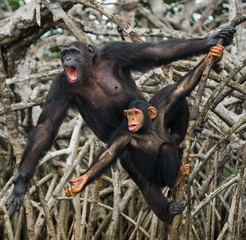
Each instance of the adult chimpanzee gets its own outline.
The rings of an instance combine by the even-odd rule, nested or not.
[[[216,56],[218,61],[222,56],[224,47],[220,45],[212,47],[210,52],[205,59],[200,62],[197,66],[183,77],[175,84],[168,88],[168,93],[161,95],[155,103],[155,107],[146,101],[142,100],[136,100],[130,103],[128,109],[124,111],[125,118],[122,125],[114,132],[110,140],[107,148],[84,174],[78,178],[71,179],[73,186],[69,188],[64,188],[66,195],[71,196],[77,192],[81,191],[84,186],[90,183],[100,176],[105,169],[119,157],[123,166],[138,186],[150,207],[161,220],[170,223],[175,215],[181,213],[185,207],[185,203],[170,203],[164,196],[161,191],[161,187],[166,186],[171,187],[179,183],[184,174],[189,173],[189,166],[185,165],[181,167],[179,178],[178,177],[178,171],[180,167],[180,162],[177,149],[177,145],[174,138],[169,132],[166,126],[166,120],[169,120],[169,116],[172,111],[180,101],[190,94],[198,82],[210,56]]]
[[[79,42],[75,42],[69,45],[62,53],[61,57],[64,69],[54,80],[47,96],[46,103],[37,122],[28,140],[19,169],[14,178],[14,191],[8,205],[11,206],[10,212],[14,212],[20,208],[28,183],[32,176],[40,158],[42,158],[51,145],[66,114],[67,110],[71,107],[76,108],[82,116],[85,121],[92,130],[102,141],[106,142],[115,129],[120,125],[123,119],[122,112],[128,106],[131,101],[143,98],[130,74],[132,70],[140,71],[142,72],[161,65],[166,64],[172,61],[208,52],[211,46],[216,45],[219,38],[223,38],[226,46],[231,43],[235,29],[230,27],[227,27],[211,37],[200,39],[178,40],[171,40],[156,44],[148,43],[138,43],[116,42],[110,43],[97,51],[93,46]],[[177,126],[167,122],[166,124],[171,127],[171,131],[174,131],[179,134],[179,128],[183,130],[181,121]],[[177,113],[178,118],[181,118],[178,108]]]

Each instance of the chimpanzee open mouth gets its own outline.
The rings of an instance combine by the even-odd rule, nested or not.
[[[65,66],[64,69],[68,77],[70,82],[75,82],[77,81],[78,73],[77,69],[75,67],[71,66]]]
[[[131,131],[134,131],[137,127],[139,125],[135,124],[131,124],[133,125],[128,125],[128,129]]]

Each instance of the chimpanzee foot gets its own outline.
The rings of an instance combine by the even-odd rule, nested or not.
[[[183,212],[186,206],[186,202],[182,202],[178,203],[175,202],[171,203],[170,202],[169,209],[169,213],[175,216],[175,215],[179,214]]]
[[[163,221],[169,224],[172,224],[173,219],[175,215],[180,214],[183,212],[186,206],[186,202],[182,202],[178,203],[177,202],[173,202],[169,204],[168,209],[168,213]]]
[[[77,178],[72,179],[68,180],[74,184],[70,187],[64,187],[65,194],[69,197],[70,197],[76,193],[81,191],[87,182],[88,178],[88,175],[86,174],[83,175]]]

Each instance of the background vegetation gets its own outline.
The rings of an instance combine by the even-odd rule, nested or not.
[[[64,195],[63,189],[69,178],[79,175],[85,170],[103,145],[93,134],[76,112],[70,111],[51,149],[40,162],[20,212],[10,219],[5,205],[14,189],[10,181],[19,164],[28,133],[36,123],[51,82],[55,75],[62,71],[59,57],[61,49],[75,39],[92,42],[97,47],[114,40],[149,41],[153,42],[175,38],[204,37],[228,25],[235,16],[242,14],[245,18],[246,2],[241,0],[212,0],[208,1],[180,0],[175,1],[153,0],[118,0],[97,1],[93,0],[55,1],[42,0],[38,1],[0,0],[0,195],[0,239],[8,240],[19,239],[58,239],[165,239],[206,239],[246,239],[246,178],[245,167],[246,161],[245,138],[246,118],[245,113],[246,81],[246,36],[245,23],[239,25],[233,44],[226,48],[223,59],[217,67],[212,70],[207,80],[203,79],[199,87],[189,99],[191,114],[190,128],[186,139],[181,146],[184,150],[184,162],[190,159],[192,171],[188,179],[184,181],[178,190],[166,188],[162,191],[174,201],[186,200],[188,204],[185,213],[176,218],[172,226],[167,226],[158,219],[148,207],[138,189],[118,163],[106,172],[102,178],[71,199]],[[176,62],[142,75],[134,74],[134,78],[142,92],[149,98],[159,89],[177,80],[182,75],[195,66],[201,57]]]

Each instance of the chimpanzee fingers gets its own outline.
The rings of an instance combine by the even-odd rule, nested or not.
[[[234,33],[235,35],[236,29],[236,28],[229,26],[228,26],[224,28],[219,32],[219,36],[222,37],[228,38],[233,36]]]
[[[9,216],[12,217],[15,213],[19,211],[20,207],[22,206],[23,198],[24,197],[18,197],[12,196],[9,200],[7,204],[7,208],[9,213]]]
[[[174,210],[175,214],[179,214],[183,212],[186,207],[186,203],[184,202],[185,203],[180,203],[179,206],[178,204]]]
[[[75,183],[76,182],[77,182],[81,180],[81,177],[76,178],[70,179],[69,178],[69,182]]]
[[[210,48],[210,51],[206,58],[208,61],[208,59],[211,55],[217,58],[216,59],[215,61],[217,62],[222,58],[223,54],[224,46],[220,45],[216,45],[218,46],[214,46]]]
[[[15,209],[14,204],[14,200],[12,196],[7,203],[6,208],[7,206],[8,212],[10,217],[12,217],[14,213],[14,207]]]
[[[74,195],[73,186],[71,187],[67,188],[69,187],[64,187],[64,191],[66,195],[66,196],[70,197]]]
[[[210,50],[211,54],[216,57],[221,58],[222,58],[223,54],[224,46],[220,45],[219,45],[212,47]]]
[[[81,191],[86,184],[88,179],[88,175],[86,174],[83,175],[79,177],[74,179],[70,179],[69,181],[73,183],[73,190],[74,192],[78,192]]]
[[[11,206],[8,210],[9,217],[12,218],[16,211],[15,210],[13,206]]]
[[[182,169],[182,174],[185,175],[189,174],[190,172],[190,165],[189,164],[185,164],[184,166],[183,164],[181,171]]]
[[[187,205],[188,204],[184,201],[182,202],[180,202],[179,205],[180,209],[182,209],[182,212],[184,210]]]
[[[219,59],[223,57],[219,54],[215,53],[211,54],[215,57],[219,58]]]
[[[189,164],[186,164],[182,165],[179,169],[179,174],[182,176],[186,175],[190,173],[190,165]]]
[[[86,183],[86,177],[83,175],[77,178],[71,179],[68,181],[71,182],[73,185],[70,187],[64,187],[64,191],[67,196],[70,197],[76,193],[81,191]]]
[[[216,45],[218,46],[213,46],[210,50],[213,52],[218,53],[222,53],[225,47],[222,45]]]
[[[232,42],[233,36],[236,31],[237,30],[233,27],[228,26],[228,27],[223,28],[219,33],[219,37],[222,38],[223,38],[224,42],[223,45],[226,46],[230,44]]]

